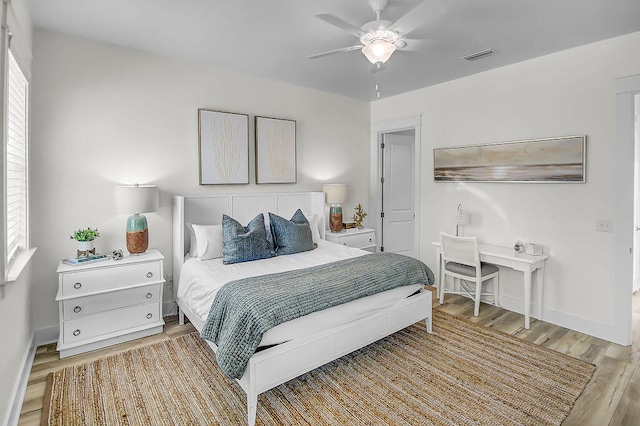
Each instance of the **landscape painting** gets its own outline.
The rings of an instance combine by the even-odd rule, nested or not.
[[[586,135],[573,136],[503,143],[434,149],[434,182],[466,181],[479,182],[508,182],[553,183],[567,182],[572,183],[584,183],[586,179]]]

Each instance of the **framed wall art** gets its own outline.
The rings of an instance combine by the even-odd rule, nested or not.
[[[199,137],[199,157],[200,185],[219,184],[249,184],[249,115],[239,114],[202,109],[198,109]]]
[[[255,116],[256,169],[256,184],[277,183],[296,183],[296,122],[292,120],[270,118]]]
[[[572,136],[480,145],[434,149],[434,182],[466,181],[477,182],[519,182],[542,183],[586,183],[586,135]]]

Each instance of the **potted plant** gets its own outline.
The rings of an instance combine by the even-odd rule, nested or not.
[[[98,229],[93,229],[90,227],[85,228],[76,230],[73,235],[69,238],[78,241],[78,256],[84,255],[88,255],[90,253],[95,253],[94,242],[95,238],[99,237],[99,233]]]

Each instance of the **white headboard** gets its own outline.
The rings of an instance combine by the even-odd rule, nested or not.
[[[189,249],[189,235],[186,229],[186,223],[192,223],[209,225],[220,224],[222,220],[222,215],[226,214],[241,223],[246,224],[258,214],[262,213],[268,218],[268,211],[288,219],[299,209],[308,217],[314,214],[320,215],[320,235],[324,240],[325,234],[325,223],[324,192],[302,192],[300,193],[289,193],[237,194],[214,196],[174,196],[173,207],[173,258],[174,298],[176,297],[181,269],[184,262],[184,257]]]

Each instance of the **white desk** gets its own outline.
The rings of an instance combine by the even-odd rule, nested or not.
[[[549,256],[546,254],[536,256],[515,252],[512,247],[505,247],[479,243],[478,248],[480,256],[480,261],[501,266],[505,266],[518,271],[522,271],[524,275],[524,294],[525,328],[530,329],[531,299],[531,285],[533,272],[537,270],[536,279],[538,290],[537,300],[538,304],[538,319],[542,320],[542,307],[544,283],[544,273],[545,261]],[[434,242],[433,244],[436,248],[436,272],[438,293],[440,291],[441,275],[441,251],[440,242]]]

